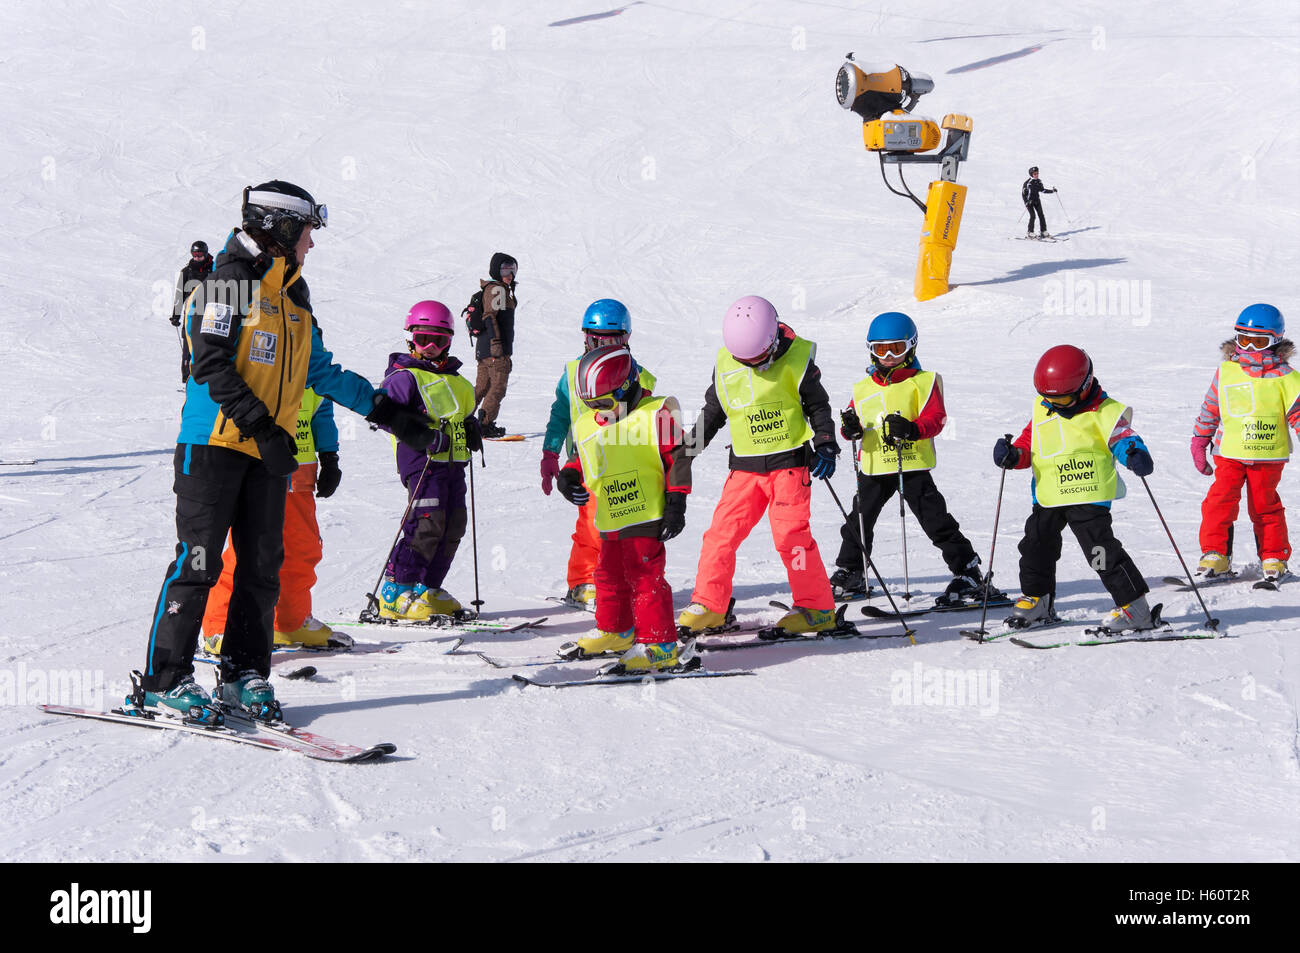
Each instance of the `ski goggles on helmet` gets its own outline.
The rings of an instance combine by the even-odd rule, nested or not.
[[[517,266],[514,264],[503,264],[500,269],[500,274],[502,278],[514,278],[517,272]]]
[[[194,259],[201,259],[205,257],[207,253],[201,250],[196,249],[191,251],[191,257]]]
[[[590,409],[598,411],[606,411],[615,409],[627,401],[628,393],[633,387],[634,381],[630,381],[617,389],[607,394],[589,398],[583,398],[583,403]]]
[[[1063,395],[1039,395],[1048,403],[1055,407],[1067,407],[1073,404],[1078,398],[1078,394],[1067,394]]]
[[[1261,351],[1272,347],[1276,342],[1275,336],[1267,332],[1238,330],[1236,334],[1236,344],[1240,349],[1250,351]]]
[[[735,358],[738,363],[756,370],[763,371],[769,369],[775,358],[779,343],[779,335],[772,342],[766,351],[755,357],[747,359]]]
[[[614,332],[604,332],[586,331],[585,336],[585,346],[588,351],[604,346],[615,345],[624,345],[628,343],[629,337],[629,332],[620,331]]]
[[[247,186],[244,191],[244,207],[251,205],[282,210],[311,225],[313,229],[326,227],[328,220],[327,205],[317,204],[299,196],[267,191],[257,191]]]
[[[440,331],[415,331],[411,337],[416,350],[420,352],[445,350],[450,345],[452,334]]]
[[[897,340],[893,341],[877,341],[869,342],[870,351],[875,358],[882,359],[893,357],[900,358],[906,355],[912,346],[912,342],[907,340]]]

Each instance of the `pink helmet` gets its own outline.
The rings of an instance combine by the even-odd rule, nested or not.
[[[454,322],[450,310],[440,302],[432,300],[426,300],[415,303],[410,310],[406,318],[405,330],[443,331],[450,335],[454,335]]]
[[[741,361],[750,361],[762,356],[772,348],[778,333],[778,315],[773,305],[764,298],[750,295],[740,298],[729,307],[723,321],[723,335],[724,345],[734,358]]]

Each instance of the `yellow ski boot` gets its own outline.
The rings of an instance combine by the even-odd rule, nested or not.
[[[411,604],[419,594],[418,588],[409,584],[399,584],[392,580],[386,579],[381,586],[379,593],[379,618],[399,621],[407,619],[406,613],[410,608]]]
[[[1226,573],[1230,570],[1230,563],[1226,556],[1217,552],[1211,551],[1205,553],[1198,564],[1196,575],[1209,578]]]
[[[202,651],[207,655],[216,657],[220,657],[223,638],[223,633],[217,633],[212,635],[203,635],[201,638]]]
[[[1273,558],[1262,560],[1262,571],[1266,580],[1273,581],[1279,579],[1287,574],[1288,570],[1286,561],[1280,559]]]
[[[677,668],[689,660],[679,652],[680,645],[677,641],[661,643],[638,643],[623,654],[610,674],[633,675],[669,671]]]
[[[617,631],[597,630],[595,634],[580,638],[573,642],[566,643],[560,647],[558,653],[561,658],[580,659],[597,657],[609,654],[621,654],[632,648],[635,643],[635,630],[630,628],[621,632]]]
[[[329,627],[309,614],[300,627],[290,632],[274,631],[274,642],[275,646],[302,646],[308,648],[323,649],[337,643],[340,637]]]
[[[421,587],[416,587],[422,590],[417,597],[413,600],[404,617],[413,621],[424,621],[436,615],[443,616],[452,616],[463,611],[463,606],[445,590],[440,588],[432,589]]]
[[[728,624],[727,618],[722,614],[713,611],[699,603],[691,603],[682,612],[677,621],[680,633],[695,635],[715,629],[721,628]]]
[[[835,609],[821,610],[803,608],[796,606],[778,622],[777,627],[789,634],[798,634],[829,631],[836,629],[838,625]]]
[[[594,612],[596,599],[596,588],[594,584],[584,584],[570,588],[561,601],[570,606]]]

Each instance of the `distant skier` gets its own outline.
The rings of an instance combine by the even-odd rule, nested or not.
[[[687,442],[690,454],[699,454],[725,425],[730,439],[730,470],[703,542],[692,601],[679,616],[678,625],[698,634],[723,625],[731,600],[737,549],[766,512],[774,544],[785,566],[794,607],[777,625],[790,633],[828,631],[837,628],[834,598],[822,558],[810,527],[811,479],[828,479],[834,474],[838,452],[832,412],[815,358],[816,346],[780,321],[772,303],[758,296],[746,296],[731,304],[723,318],[723,347],[717,352],[713,380],[706,392],[704,408]]]
[[[552,483],[560,473],[559,452],[567,446],[571,446],[571,428],[587,409],[578,396],[576,374],[581,357],[568,362],[557,384],[544,438],[541,464],[542,490],[548,496],[552,491]],[[600,536],[595,525],[596,502],[592,499],[578,513],[567,569],[567,592],[563,600],[574,607],[593,608],[595,600],[594,574],[600,550]],[[584,313],[581,324],[584,337],[584,354],[602,346],[628,344],[631,332],[631,316],[623,303],[610,297],[592,302]],[[639,364],[639,384],[645,396],[652,394],[657,378]]]
[[[1300,434],[1300,374],[1288,363],[1295,347],[1285,336],[1284,317],[1274,305],[1254,304],[1243,310],[1234,324],[1235,337],[1221,344],[1222,359],[1194,425],[1191,451],[1197,470],[1215,479],[1203,502],[1200,540],[1203,554],[1197,574],[1212,576],[1230,571],[1232,527],[1238,515],[1241,490],[1245,484],[1248,508],[1264,576],[1273,580],[1285,574],[1291,550],[1283,502],[1276,490],[1292,449],[1288,427]],[[1207,459],[1212,440],[1215,465],[1211,467]]]
[[[222,643],[222,702],[274,719],[279,711],[269,677],[283,543],[286,480],[296,469],[297,446],[293,435],[306,387],[392,430],[422,453],[438,435],[426,417],[396,404],[364,378],[337,365],[323,344],[301,269],[316,229],[326,226],[327,210],[300,187],[277,180],[244,189],[241,228],[233,230],[211,276],[191,297],[192,366],[174,460],[178,543],[152,615],[145,669],[132,701],[150,707],[165,707],[215,720],[211,699],[194,679],[193,658],[209,593],[222,570],[221,551],[229,532],[239,561]]]
[[[178,276],[171,319],[172,326],[180,328],[189,296],[212,273],[213,261],[206,243],[200,239],[191,244],[190,259],[185,265]],[[182,351],[181,368],[181,380],[183,384],[188,380],[190,369],[190,353],[188,336],[191,329],[187,326],[180,335]]]
[[[690,464],[685,455],[679,409],[675,398],[650,396],[641,389],[638,366],[626,345],[611,345],[594,348],[580,359],[576,374],[577,395],[586,408],[573,426],[574,453],[556,480],[562,497],[580,507],[594,500],[601,543],[596,572],[595,635],[578,639],[576,646],[586,656],[621,651],[617,674],[670,670],[691,659],[681,656],[673,614],[673,593],[664,576],[666,556],[664,542],[678,536],[684,527],[687,495],[691,489]]]
[[[466,502],[466,468],[483,442],[478,422],[473,413],[473,386],[458,373],[463,363],[450,352],[455,325],[449,308],[438,301],[428,300],[415,303],[405,319],[405,330],[412,335],[405,353],[391,353],[383,386],[392,401],[444,423],[445,429],[424,453],[400,444],[396,448],[396,469],[413,505],[386,567],[380,590],[380,618],[423,622],[434,616],[450,616],[462,611],[463,605],[442,587],[468,525]]]
[[[1099,624],[1112,632],[1153,628],[1155,624],[1145,595],[1150,588],[1113,531],[1110,504],[1125,494],[1114,463],[1119,462],[1141,477],[1151,474],[1154,465],[1143,441],[1131,428],[1132,409],[1109,397],[1095,378],[1091,358],[1080,348],[1061,344],[1046,351],[1035,368],[1033,380],[1039,399],[1034,403],[1030,422],[1012,444],[999,437],[992,452],[995,465],[1007,469],[1032,468],[1031,495],[1034,503],[1019,547],[1021,595],[1006,624],[1023,629],[1051,618],[1063,530],[1069,525],[1090,565],[1095,568],[1116,606]]]
[[[479,314],[469,316],[471,328],[475,335],[475,355],[478,363],[474,392],[479,407],[478,418],[483,436],[493,438],[504,436],[507,431],[495,423],[505,396],[511,371],[515,326],[517,261],[506,253],[498,252],[491,257],[488,280],[481,280],[481,289],[474,297],[479,307]]]
[[[1048,233],[1040,199],[1040,194],[1055,194],[1058,190],[1046,188],[1044,184],[1039,178],[1039,168],[1035,166],[1028,170],[1029,177],[1022,186],[1022,201],[1029,213],[1028,230],[1028,237],[1033,237],[1035,214],[1040,224],[1040,233],[1039,238],[1052,238]]]
[[[852,401],[841,415],[841,435],[848,440],[861,440],[859,476],[851,513],[841,529],[842,543],[830,581],[838,597],[853,597],[867,592],[859,539],[860,522],[865,531],[865,546],[868,556],[872,550],[875,524],[886,502],[900,489],[899,459],[902,455],[901,489],[906,502],[932,543],[939,549],[953,577],[939,601],[948,605],[982,598],[980,561],[949,509],[931,474],[936,462],[934,439],[947,423],[941,376],[922,369],[916,354],[919,334],[911,317],[898,312],[888,312],[875,317],[868,328],[869,376],[854,385]]]

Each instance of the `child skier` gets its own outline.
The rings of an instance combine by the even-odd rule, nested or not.
[[[680,627],[698,633],[724,625],[730,603],[737,550],[764,513],[768,512],[774,543],[783,560],[793,595],[794,608],[778,624],[790,633],[836,629],[834,599],[821,556],[810,529],[811,477],[830,479],[839,450],[834,437],[832,410],[815,361],[815,344],[798,336],[780,320],[772,303],[758,296],[745,296],[731,305],[723,320],[724,347],[717,352],[715,370],[698,423],[687,442],[692,454],[700,453],[726,423],[731,440],[730,471],[703,542],[693,599],[677,620]]]
[[[474,388],[476,401],[482,402],[477,415],[482,435],[491,438],[506,436],[506,430],[495,423],[505,395],[511,370],[515,327],[517,261],[513,257],[497,251],[490,260],[489,279],[480,280],[481,289],[476,297],[481,303],[481,312],[470,320],[475,332],[475,349],[478,365]]]
[[[436,615],[455,615],[464,611],[460,603],[441,587],[467,526],[465,469],[473,453],[482,447],[482,435],[474,414],[474,387],[458,373],[463,363],[449,353],[455,327],[449,308],[437,301],[420,301],[411,308],[404,327],[412,335],[407,354],[392,353],[383,386],[390,399],[413,410],[420,410],[443,427],[442,439],[430,445],[427,454],[420,454],[401,444],[395,444],[397,469],[412,503],[399,540],[390,555],[380,589],[380,618],[422,623]]]
[[[541,466],[542,488],[545,495],[551,494],[553,481],[560,473],[559,451],[570,443],[571,427],[588,410],[579,398],[575,380],[580,358],[569,361],[557,385],[543,444]],[[600,537],[594,522],[596,503],[591,500],[579,510],[567,570],[567,593],[563,600],[574,607],[594,609],[595,591],[594,574],[600,547]],[[628,344],[631,321],[627,308],[616,299],[599,299],[588,306],[583,316],[581,327],[585,337],[584,354],[600,346]],[[639,382],[645,395],[651,394],[656,381],[655,376],[644,368],[639,368]]]
[[[930,473],[936,464],[934,440],[947,421],[940,376],[922,369],[916,354],[918,331],[911,317],[895,311],[877,315],[868,328],[869,376],[854,385],[852,401],[841,415],[841,435],[849,440],[860,440],[858,487],[847,522],[841,528],[842,543],[830,581],[837,597],[865,593],[862,549],[859,544],[859,525],[865,530],[865,551],[871,554],[875,523],[888,499],[900,488],[908,505],[932,543],[939,548],[953,578],[938,601],[941,605],[968,602],[982,597],[978,557],[949,511]]]
[[[333,413],[333,402],[306,388],[300,408],[295,435],[298,467],[290,477],[289,491],[286,496],[283,534],[284,558],[279,575],[279,595],[275,607],[273,636],[275,646],[300,644],[311,648],[350,647],[353,641],[346,634],[337,633],[312,616],[311,590],[316,581],[315,568],[322,559],[322,544],[316,513],[316,497],[329,498],[337,488],[342,476],[338,461],[339,439]],[[203,619],[203,647],[207,653],[219,656],[232,592],[236,558],[233,546],[228,542],[222,557],[222,573],[210,593]]]
[[[1247,503],[1264,576],[1274,580],[1286,573],[1290,549],[1285,510],[1276,490],[1291,449],[1289,427],[1300,433],[1300,374],[1288,364],[1295,346],[1283,337],[1286,330],[1282,313],[1270,304],[1253,304],[1242,311],[1235,324],[1235,336],[1221,345],[1222,359],[1194,425],[1191,452],[1198,471],[1216,478],[1202,504],[1200,575],[1212,576],[1229,572],[1232,549],[1232,528],[1238,514],[1242,485],[1246,485]],[[1215,464],[1212,468],[1206,457],[1213,440]]]
[[[1006,625],[1021,629],[1050,618],[1063,530],[1068,525],[1117,606],[1099,624],[1111,632],[1153,628],[1156,624],[1146,600],[1147,584],[1113,532],[1110,503],[1125,493],[1114,464],[1117,460],[1141,477],[1151,474],[1154,464],[1141,438],[1130,427],[1132,409],[1109,397],[1094,377],[1091,359],[1081,348],[1061,344],[1045,352],[1034,369],[1034,384],[1040,399],[1034,403],[1031,420],[1013,444],[1000,437],[993,450],[994,464],[1005,469],[1033,469],[1032,508],[1019,549],[1021,594]]]
[[[556,479],[563,498],[580,507],[594,500],[601,543],[595,572],[597,633],[577,641],[577,648],[583,655],[622,652],[616,673],[670,670],[692,659],[680,653],[673,616],[672,593],[664,577],[666,542],[684,529],[686,497],[690,490],[690,467],[682,446],[680,416],[676,399],[647,395],[639,382],[639,368],[625,344],[591,349],[578,363],[575,390],[587,409],[573,425],[574,454]]]

